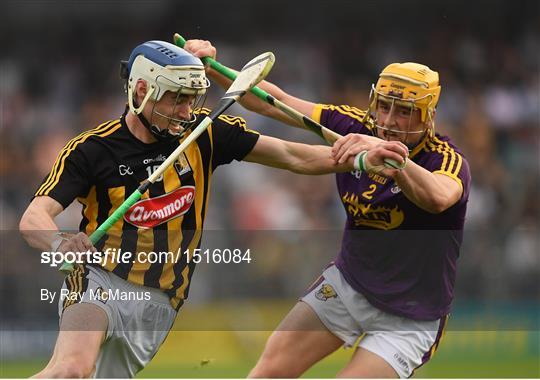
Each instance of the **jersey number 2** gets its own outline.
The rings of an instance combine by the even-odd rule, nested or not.
[[[362,196],[367,199],[370,200],[373,198],[373,193],[376,191],[377,187],[375,184],[371,184],[369,187],[369,189],[362,193]]]

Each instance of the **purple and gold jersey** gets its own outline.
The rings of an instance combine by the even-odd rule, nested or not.
[[[436,134],[426,136],[418,146],[410,152],[409,159],[431,172],[446,175],[457,181],[463,189],[462,198],[454,205],[440,214],[432,214],[418,207],[405,196],[393,180],[379,175],[358,172],[338,173],[336,177],[339,194],[347,214],[347,219],[341,248],[335,263],[349,284],[368,299],[375,306],[382,310],[405,317],[420,320],[435,320],[449,313],[452,299],[456,272],[456,264],[462,240],[462,235],[471,178],[468,163],[458,149],[445,137]],[[350,106],[317,105],[312,118],[343,136],[349,133],[372,134],[373,124],[369,118],[363,123],[365,112]]]

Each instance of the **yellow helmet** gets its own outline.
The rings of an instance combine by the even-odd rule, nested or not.
[[[372,98],[370,102],[370,107],[372,110],[376,108],[378,97],[381,96],[401,102],[412,103],[413,107],[420,109],[422,123],[432,118],[433,112],[438,102],[441,89],[439,82],[439,76],[437,72],[424,65],[407,61],[406,63],[393,63],[384,68],[380,75],[376,86],[372,86]]]

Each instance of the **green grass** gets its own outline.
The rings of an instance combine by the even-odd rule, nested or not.
[[[538,359],[534,358],[519,360],[474,360],[474,359],[459,361],[452,360],[448,361],[441,356],[430,362],[415,374],[416,378],[430,377],[445,378],[528,378],[540,377]],[[244,378],[255,362],[222,363],[218,360],[214,361],[202,366],[198,363],[184,364],[169,364],[154,362],[139,374],[138,378]],[[0,374],[1,378],[26,378],[39,371],[47,360],[37,361],[13,362],[2,363]],[[323,361],[306,373],[304,377],[313,378],[333,378],[345,363]]]
[[[0,378],[27,378],[32,375],[36,373],[47,363],[47,359],[41,360],[15,361],[2,361],[0,368]]]
[[[534,342],[539,333],[531,334],[524,332],[448,332],[434,358],[415,373],[415,377],[460,378],[502,378],[506,377],[521,378],[531,378],[540,377],[540,360],[538,356],[538,345]],[[269,333],[259,332],[173,332],[151,364],[138,375],[142,378],[149,377],[187,377],[198,378],[228,377],[244,378],[255,363]],[[332,378],[347,363],[353,350],[340,349],[316,365],[306,373],[303,377]],[[198,349],[177,350],[183,340],[185,347]]]

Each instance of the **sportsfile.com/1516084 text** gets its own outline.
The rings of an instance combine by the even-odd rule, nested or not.
[[[151,251],[147,252],[141,251],[136,253],[124,251],[120,248],[108,248],[102,252],[97,251],[93,252],[88,251],[84,252],[55,252],[45,251],[41,253],[41,263],[56,267],[65,262],[73,264],[80,264],[85,263],[105,266],[109,263],[113,263],[117,264],[133,262],[135,256],[135,261],[145,264],[164,263],[175,263],[182,259],[183,254],[188,263],[239,264],[244,263],[251,263],[251,249],[227,248],[201,249],[201,248],[181,250],[174,252],[167,251],[155,252]]]

